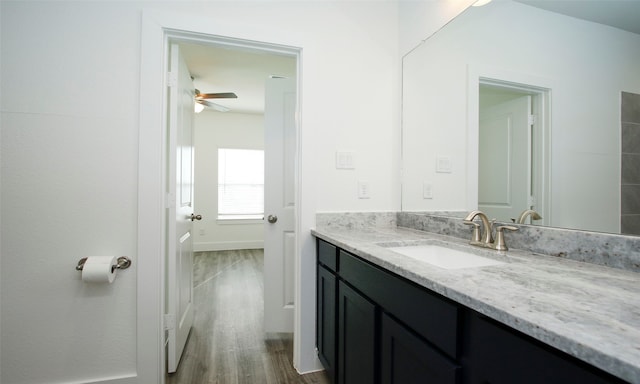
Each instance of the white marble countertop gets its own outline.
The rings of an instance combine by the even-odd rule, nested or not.
[[[599,368],[632,383],[640,383],[640,273],[633,272],[516,250],[501,252],[469,246],[464,240],[405,228],[342,228],[320,227],[312,230],[312,234],[358,256],[408,279]],[[391,243],[408,244],[415,242],[445,240],[449,245],[502,261],[501,265],[448,270],[430,265],[388,250],[380,244]]]

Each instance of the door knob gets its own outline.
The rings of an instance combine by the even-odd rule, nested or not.
[[[191,221],[200,220],[202,219],[202,216],[200,215],[196,215],[192,213],[190,217],[190,219]]]
[[[270,215],[267,217],[267,221],[272,224],[277,222],[278,218],[278,217],[274,215]]]

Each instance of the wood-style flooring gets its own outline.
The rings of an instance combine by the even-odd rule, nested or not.
[[[177,372],[167,376],[166,384],[329,384],[323,371],[299,376],[292,365],[292,334],[264,334],[263,329],[263,250],[258,250],[196,252],[194,259],[194,286],[195,322]]]

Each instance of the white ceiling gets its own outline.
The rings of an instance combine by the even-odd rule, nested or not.
[[[202,93],[234,92],[239,97],[235,99],[209,99],[215,103],[230,108],[231,112],[246,113],[264,113],[264,85],[267,78],[272,75],[284,77],[295,78],[296,74],[296,57],[280,55],[252,50],[208,45],[186,44],[180,44],[180,48],[192,76],[195,87]]]
[[[554,12],[577,18],[611,26],[634,33],[640,34],[640,0],[514,0],[521,3]]]

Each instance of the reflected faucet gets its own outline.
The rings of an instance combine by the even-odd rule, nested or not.
[[[543,218],[534,210],[529,209],[522,212],[516,222],[518,224],[525,224],[525,222],[528,216],[531,216],[532,221],[533,220],[540,220]]]

